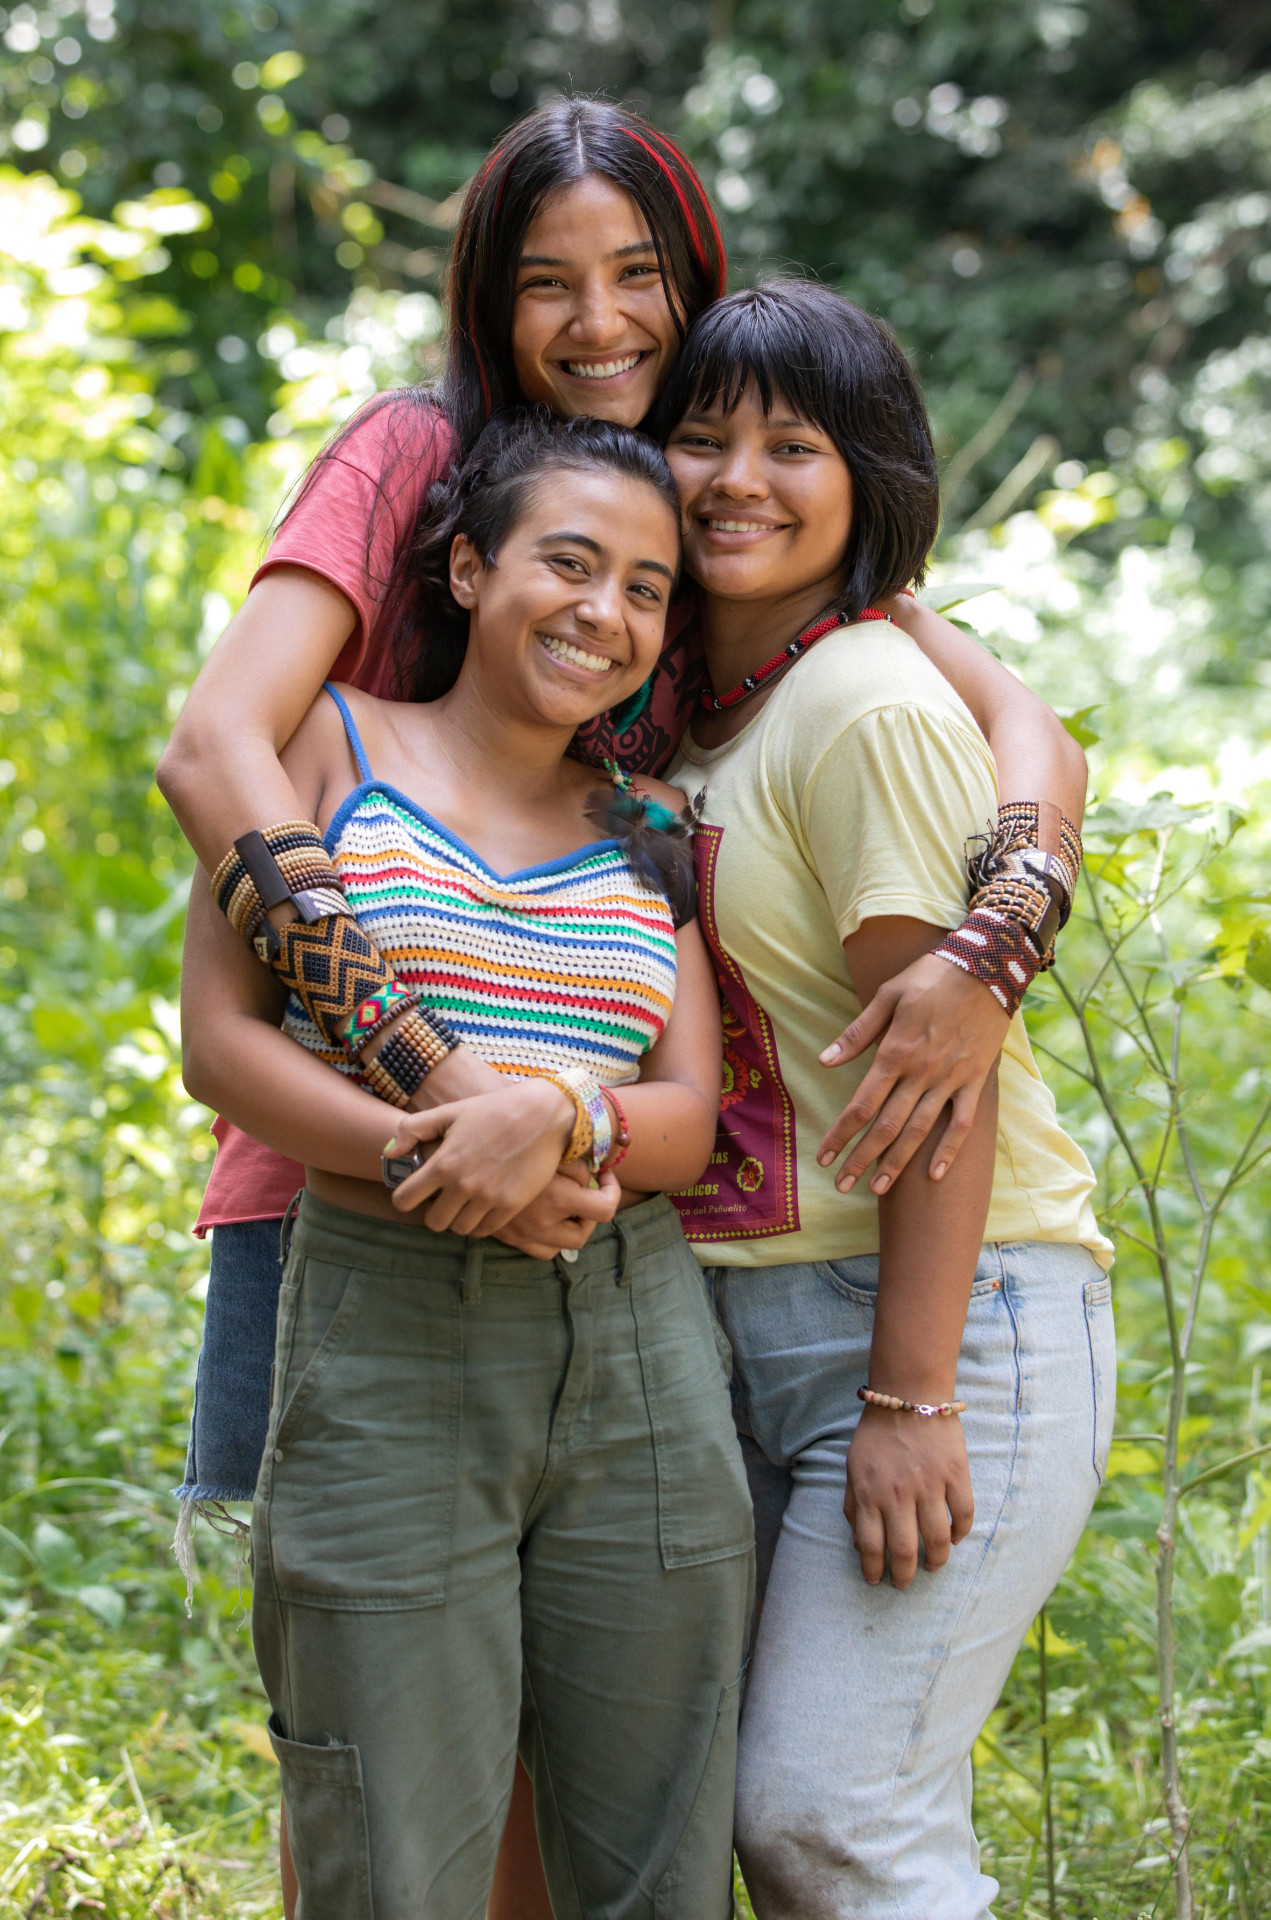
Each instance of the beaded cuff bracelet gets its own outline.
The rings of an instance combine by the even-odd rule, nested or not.
[[[1006,802],[1000,807],[994,830],[969,842],[968,870],[972,891],[969,916],[933,950],[936,957],[955,965],[985,984],[1009,1015],[1015,1014],[1036,974],[1054,965],[1055,937],[1070,915],[1082,859],[1081,835],[1051,802]]]
[[[1027,989],[1041,969],[1040,956],[1024,927],[991,909],[977,908],[933,949],[933,956],[952,964],[982,982],[1011,1017],[1018,1011]]]
[[[399,1108],[405,1108],[427,1075],[459,1044],[458,1038],[440,1017],[414,1006],[406,1013],[371,1060],[363,1062],[362,1069],[366,1086],[380,1098]]]
[[[594,1076],[582,1067],[568,1067],[544,1077],[559,1088],[574,1103],[576,1116],[574,1130],[563,1157],[564,1162],[582,1160],[593,1174],[599,1171],[613,1144],[613,1131],[609,1108]]]
[[[278,936],[266,917],[269,909],[290,899],[302,920],[311,924],[324,916],[348,910],[340,879],[316,826],[306,822],[285,822],[269,829],[240,836],[216,870],[211,883],[213,897],[239,935],[255,947],[263,960],[272,963]]]

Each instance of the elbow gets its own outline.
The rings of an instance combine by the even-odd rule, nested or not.
[[[206,781],[211,759],[197,733],[190,727],[179,722],[158,762],[155,777],[157,786],[184,832],[190,815],[195,796]]]
[[[1055,715],[1056,754],[1062,768],[1065,786],[1076,800],[1074,824],[1079,828],[1083,817],[1088,785],[1088,762],[1084,750],[1068,731],[1059,717]]]
[[[209,1063],[201,1051],[192,1045],[186,1044],[182,1050],[182,1083],[186,1091],[194,1101],[214,1109],[218,1107],[217,1092]]]

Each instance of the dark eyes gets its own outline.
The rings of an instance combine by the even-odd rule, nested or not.
[[[701,451],[720,451],[722,443],[716,438],[706,435],[685,435],[676,437],[671,443],[672,450],[683,447]],[[814,455],[820,450],[807,443],[788,441],[780,444],[771,450],[777,454]]]
[[[552,288],[567,288],[568,283],[558,275],[546,274],[536,274],[520,283],[516,292]],[[655,261],[647,263],[633,263],[624,268],[619,276],[620,282],[635,277],[649,278],[658,276],[659,269]]]
[[[547,556],[551,564],[574,574],[585,577],[588,571],[587,564],[572,554],[563,553]],[[660,604],[662,596],[659,590],[647,582],[635,581],[630,584],[629,592],[649,598],[654,604]]]

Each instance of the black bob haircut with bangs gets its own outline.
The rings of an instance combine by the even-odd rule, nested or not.
[[[837,604],[849,616],[922,580],[939,525],[939,488],[931,429],[919,384],[910,364],[886,326],[840,295],[816,283],[784,278],[738,292],[715,303],[693,322],[656,412],[664,442],[687,413],[721,408],[731,414],[752,382],[766,414],[783,399],[797,415],[829,435],[846,463],[852,478],[853,512],[846,543],[843,591]]]

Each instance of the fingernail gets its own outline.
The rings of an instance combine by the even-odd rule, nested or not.
[[[834,1156],[830,1151],[818,1152],[817,1158],[819,1166],[826,1167],[832,1164]]]
[[[821,1062],[825,1064],[830,1064],[839,1057],[841,1049],[837,1043],[835,1043],[822,1052],[819,1057]]]
[[[871,1191],[876,1195],[881,1196],[889,1190],[891,1183],[891,1176],[883,1175],[876,1178],[871,1184]]]
[[[936,1165],[931,1171],[931,1179],[938,1180],[943,1177],[947,1169],[947,1163],[941,1162]]]
[[[842,1176],[836,1183],[838,1190],[842,1193],[846,1193],[850,1192],[856,1183],[856,1175]]]

